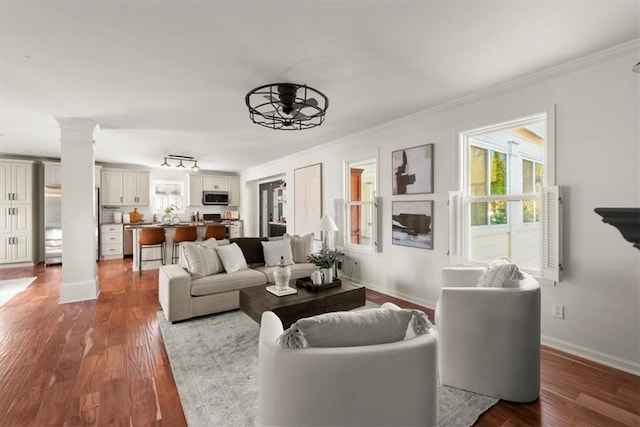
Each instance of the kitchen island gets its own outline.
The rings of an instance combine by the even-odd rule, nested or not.
[[[159,227],[164,228],[166,245],[165,254],[165,264],[171,264],[171,255],[176,227],[187,226],[197,226],[198,240],[203,240],[208,226],[215,224],[211,222],[200,222],[187,222],[176,224],[148,223],[130,223],[124,225],[125,230],[129,229],[133,231],[133,252],[132,271],[138,271],[139,243],[139,236],[142,229],[148,227]],[[143,259],[142,270],[155,269],[161,265],[161,261],[143,261],[147,259],[157,259],[161,257],[160,248],[149,248],[143,250],[142,259]],[[242,221],[225,221],[221,223],[227,227],[227,238],[233,238],[242,237]]]

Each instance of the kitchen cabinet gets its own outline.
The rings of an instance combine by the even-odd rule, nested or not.
[[[150,187],[149,176],[149,172],[143,171],[127,171],[108,169],[103,168],[101,175],[101,193],[102,205],[111,206],[147,206],[150,204],[149,197]]]
[[[229,202],[230,207],[231,205],[236,207],[240,205],[240,179],[237,177],[229,177],[228,180]]]
[[[203,177],[199,175],[188,175],[188,206],[200,207],[202,206]]]
[[[45,186],[61,186],[61,164],[59,163],[47,162],[43,162],[44,166],[44,176]]]
[[[229,206],[239,206],[240,202],[240,181],[239,177],[229,176],[201,175],[188,175],[188,205],[194,207],[199,207],[203,206],[202,201],[202,191],[225,191],[229,192]]]
[[[32,203],[33,167],[33,163],[28,161],[8,161],[2,160],[0,163],[0,203]]]
[[[100,253],[101,259],[108,259],[123,258],[123,224],[102,224],[100,227]]]
[[[202,177],[203,179],[203,190],[208,191],[228,191],[228,181],[227,177],[211,176],[206,176],[206,175]]]
[[[10,161],[0,160],[0,190],[2,194],[0,201],[0,263],[21,263],[33,261],[33,227],[32,223],[33,217],[33,206],[32,202],[33,192],[33,162],[12,160]]]
[[[234,222],[230,223],[232,224],[227,225],[228,238],[230,238],[230,239],[243,237],[243,227],[242,222],[238,221]]]
[[[147,206],[150,204],[149,199],[150,187],[149,176],[149,172],[123,172],[123,205],[143,206]]]
[[[52,162],[47,161],[43,162],[44,168],[44,186],[62,186],[61,173],[61,163],[57,162]],[[100,187],[101,177],[101,166],[96,165],[94,168],[94,179],[95,187]]]

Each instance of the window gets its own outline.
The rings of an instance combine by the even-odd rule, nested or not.
[[[525,270],[542,277],[545,271],[555,271],[549,277],[559,281],[560,262],[557,247],[559,243],[559,199],[556,187],[547,191],[548,186],[553,184],[553,142],[549,128],[548,113],[462,133],[461,145],[462,190],[451,194],[450,201],[451,238],[450,253],[453,263],[476,264],[485,264],[498,257],[506,256]],[[553,191],[555,196],[549,197],[549,191]],[[550,258],[549,253],[556,254]]]
[[[377,215],[375,197],[377,182],[377,161],[375,157],[347,163],[346,190],[346,214],[344,222],[345,226],[345,245],[374,249],[376,244],[376,219]]]
[[[153,181],[153,199],[154,213],[165,213],[167,208],[171,208],[173,213],[185,213],[184,194],[184,183],[177,181]]]

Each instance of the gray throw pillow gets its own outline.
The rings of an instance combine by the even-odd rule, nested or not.
[[[394,342],[404,340],[410,321],[415,334],[424,334],[432,326],[425,314],[418,310],[411,310],[407,309],[395,310],[376,308],[356,311],[342,312],[332,312],[298,320],[278,338],[279,344],[284,348],[319,347],[342,347],[372,345]]]
[[[209,239],[203,242],[182,242],[179,247],[179,251],[180,257],[179,261],[180,265],[194,277],[201,277],[224,272],[223,266],[215,248],[217,247],[217,243],[215,239]]]
[[[293,263],[308,263],[307,256],[313,252],[313,233],[310,233],[304,236],[294,235],[290,235],[285,233],[284,236],[285,239],[290,239],[292,251],[293,259]]]
[[[248,269],[247,263],[243,253],[237,243],[233,243],[231,244],[217,247],[216,249],[219,256],[226,272],[229,273],[237,272],[238,271]]]

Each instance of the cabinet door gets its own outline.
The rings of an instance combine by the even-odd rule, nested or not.
[[[240,205],[240,179],[231,177],[232,178],[228,178],[229,203],[230,206],[234,206],[236,207]]]
[[[10,202],[11,200],[12,184],[11,186],[12,178],[12,166],[10,162],[0,161],[0,202]]]
[[[13,200],[14,203],[31,203],[32,199],[32,188],[33,168],[32,164],[24,163],[14,163],[12,166],[13,170],[12,174],[13,180],[12,184]]]
[[[148,206],[150,203],[150,177],[149,173],[145,172],[138,172],[136,175],[136,195],[137,199],[136,204],[140,206]]]
[[[203,190],[208,191],[228,191],[228,182],[226,177],[210,176],[203,176]]]
[[[31,205],[15,205],[12,209],[12,213],[11,217],[13,233],[31,233],[32,227],[32,209]]]
[[[4,263],[8,263],[12,262],[13,256],[12,257],[13,249],[9,242],[13,238],[4,234],[0,234],[0,264]]]
[[[137,205],[137,172],[122,172],[122,201],[123,205]]]
[[[12,229],[13,217],[12,219],[13,205],[11,204],[0,204],[0,234],[4,237],[8,236],[13,231]]]
[[[45,173],[45,186],[57,186],[61,185],[61,165],[53,163],[45,163],[44,167]]]
[[[102,205],[113,206],[123,205],[122,204],[123,175],[121,171],[106,170],[102,170],[101,187],[101,193]]]
[[[31,262],[32,258],[31,235],[15,235],[14,238],[14,243],[15,244],[11,245],[13,253],[12,260],[14,262]]]
[[[188,193],[189,197],[188,204],[190,206],[202,206],[203,177],[201,176],[189,175],[188,188]]]
[[[228,180],[226,177],[213,177],[212,181],[213,185],[213,190],[216,191],[229,191]]]

